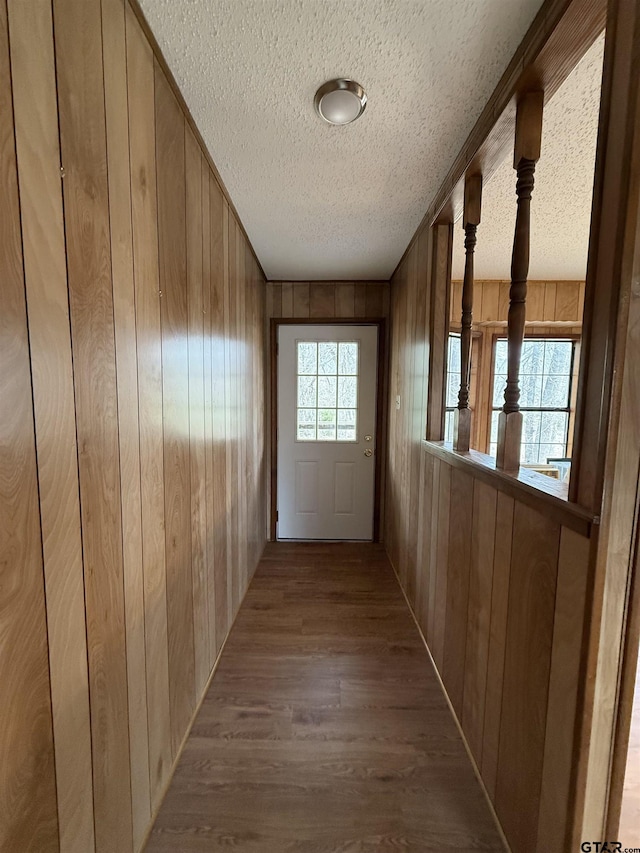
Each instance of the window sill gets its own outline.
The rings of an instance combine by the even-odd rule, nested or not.
[[[451,466],[459,468],[499,490],[547,515],[551,510],[559,523],[589,537],[592,525],[597,524],[599,520],[583,508],[568,500],[568,485],[545,475],[525,468],[513,473],[496,470],[494,458],[474,450],[464,453],[454,451],[451,444],[443,442],[423,441],[422,446],[424,451],[442,460]]]

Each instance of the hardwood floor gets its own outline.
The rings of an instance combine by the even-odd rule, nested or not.
[[[623,794],[622,808],[618,838],[623,845],[636,846],[640,841],[640,658],[637,672],[628,752]]]
[[[392,851],[505,850],[502,843],[425,650],[382,547],[368,544],[276,544],[269,544],[248,591],[148,842],[147,852],[229,850],[244,853],[388,853]]]

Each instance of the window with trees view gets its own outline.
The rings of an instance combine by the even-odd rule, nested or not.
[[[525,464],[545,464],[548,458],[566,457],[567,453],[575,341],[571,339],[547,338],[526,338],[523,344],[520,378],[521,395],[520,403],[523,419],[521,462]],[[507,372],[507,338],[497,338],[494,350],[493,397],[490,439],[490,453],[495,456],[497,448],[498,416],[503,404]]]

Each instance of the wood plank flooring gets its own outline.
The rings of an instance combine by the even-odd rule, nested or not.
[[[195,722],[146,848],[147,852],[230,850],[242,853],[370,853],[458,850],[503,851],[503,846],[422,643],[382,547],[368,544],[274,544],[268,545],[230,635],[214,679]]]

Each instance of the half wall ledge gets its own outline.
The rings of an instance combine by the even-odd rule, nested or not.
[[[569,501],[567,484],[558,481],[538,472],[522,468],[515,472],[497,470],[495,458],[477,451],[460,452],[454,451],[451,443],[422,440],[423,451],[440,459],[451,466],[464,470],[472,476],[540,512],[547,516],[552,512],[554,517],[563,525],[586,537],[592,537],[592,527],[599,525],[599,516],[595,516],[583,507]]]

